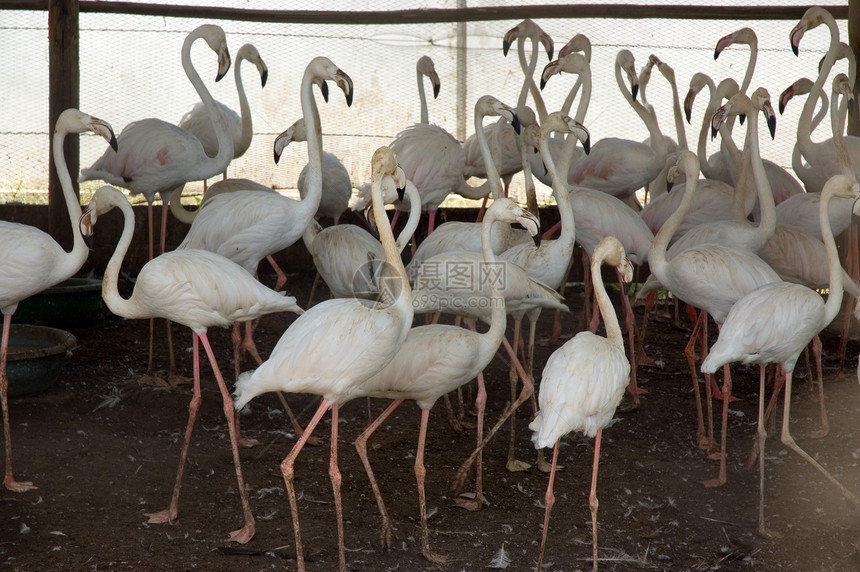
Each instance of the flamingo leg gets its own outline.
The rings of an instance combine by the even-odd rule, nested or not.
[[[5,438],[5,469],[4,484],[7,489],[14,492],[23,492],[39,488],[28,481],[16,481],[14,477],[11,457],[12,451],[8,398],[8,382],[7,371],[8,347],[12,314],[4,314],[3,319],[2,342],[0,349],[0,401],[2,401],[3,427]]]
[[[532,466],[528,463],[516,459],[515,453],[516,449],[516,416],[512,415],[510,419],[510,439],[506,467],[508,471],[514,472],[527,470]],[[520,363],[518,359],[516,363],[512,360],[509,372],[509,377],[511,397],[511,404],[515,401],[517,396],[518,374],[516,365]],[[514,327],[514,336],[513,347],[518,349],[520,342],[520,336],[522,325],[522,318],[515,318]]]
[[[376,499],[382,522],[381,540],[384,548],[391,549],[392,533],[390,520],[376,479],[373,472],[367,453],[367,442],[371,436],[378,428],[403,401],[402,399],[395,399],[359,436],[354,443],[369,480]]]
[[[534,352],[537,322],[540,314],[540,308],[529,314],[529,331],[528,352],[526,358],[525,369],[527,374],[530,379],[534,379],[533,367],[534,361]],[[537,450],[536,459],[536,465],[541,472],[548,473],[551,469],[551,464],[547,462],[544,456],[543,448]],[[533,412],[532,419],[537,415],[539,408],[535,393],[532,393],[530,397]]]
[[[331,449],[329,468],[329,474],[333,489],[337,522],[339,565],[339,572],[346,572],[345,546],[344,537],[343,511],[341,491],[342,477],[338,467],[337,454],[338,417],[339,404],[333,403],[332,408]]]
[[[819,394],[819,401],[821,420],[821,426],[819,430],[813,432],[810,436],[811,438],[818,439],[825,437],[829,432],[829,425],[825,402],[823,382],[822,361],[821,353],[822,345],[820,338],[817,334],[812,340],[813,352],[815,360]]]
[[[169,195],[166,201],[163,195],[162,198],[162,212],[160,234],[160,241],[159,245],[161,254],[166,253],[166,238],[168,221],[169,201]]]
[[[483,506],[484,500],[482,484],[482,449],[476,457],[476,477],[474,498],[470,499],[466,498],[459,498],[455,499],[455,504],[460,507],[473,512],[480,510]],[[476,435],[478,447],[480,447],[483,437],[483,430],[486,401],[487,396],[482,372],[477,375],[478,387],[478,391],[476,399],[476,407],[478,411]]]
[[[483,197],[482,203],[477,216],[476,221],[478,223],[482,222],[485,213],[487,208],[487,204],[489,196],[488,195]]]
[[[281,468],[288,494],[294,530],[298,572],[306,572],[302,544],[296,494],[294,482],[294,466],[296,458],[310,435],[329,407],[329,401],[323,397],[317,410],[302,435],[293,447],[288,455],[281,464]]]
[[[429,209],[428,228],[427,232],[428,236],[431,234],[435,227],[435,221],[437,210],[438,209],[433,208]]]
[[[164,523],[174,521],[178,515],[178,505],[184,468],[196,418],[202,399],[200,385],[199,344],[197,335],[192,333],[193,367],[193,387],[192,398],[189,404],[189,414],[183,444],[181,449],[179,465],[174,486],[172,497],[168,508],[158,512],[146,513],[149,523]]]
[[[757,533],[766,538],[773,538],[773,534],[766,528],[764,513],[764,493],[765,485],[764,474],[765,452],[765,443],[767,435],[764,411],[765,387],[766,367],[760,364],[760,384],[758,414],[757,433],[757,437],[759,452],[759,509]]]
[[[287,277],[284,272],[276,262],[272,255],[267,255],[266,258],[272,268],[276,274],[276,283],[273,289],[277,292],[285,285],[287,281]]]
[[[238,431],[236,426],[234,402],[221,373],[209,342],[205,332],[198,336],[202,342],[220,390],[222,396],[224,413],[227,421],[231,443],[231,447],[245,524],[242,528],[231,532],[229,540],[245,544],[253,538],[255,531],[255,523],[250,506],[241,467],[241,460],[238,447]]]
[[[706,487],[716,487],[725,484],[727,477],[727,469],[726,465],[727,459],[727,433],[728,411],[732,386],[729,364],[723,365],[723,372],[724,380],[722,390],[723,398],[722,424],[719,459],[720,464],[717,478],[708,480],[703,483]]]
[[[629,298],[624,290],[621,274],[616,269],[616,272],[621,290],[621,295],[622,305],[624,309],[624,321],[628,336],[629,354],[629,358],[631,370],[630,379],[628,386],[628,391],[633,397],[632,409],[638,408],[640,403],[639,396],[649,393],[646,389],[639,389],[637,382],[637,360],[635,338],[636,331],[634,313]]]
[[[424,463],[424,454],[430,409],[422,409],[418,443],[414,467],[419,498],[419,507],[421,520],[422,534],[422,553],[428,561],[438,564],[447,564],[447,557],[434,553],[430,548],[429,532],[427,522],[427,513],[425,493],[425,485],[426,469]]]
[[[701,314],[697,320],[685,349],[685,354],[688,364],[688,368],[691,374],[696,405],[697,419],[697,444],[700,449],[709,450],[713,447],[713,441],[710,433],[706,434],[705,429],[703,412],[697,372],[695,365],[695,343],[699,334],[700,326],[700,322],[703,318]],[[709,408],[711,402],[708,398]]]
[[[821,465],[800,447],[796,443],[791,435],[789,430],[792,377],[792,372],[787,370],[785,384],[784,409],[781,438],[782,443],[789,447],[806,460],[814,467],[820,471],[829,481],[838,487],[844,496],[856,506],[860,505],[856,496],[852,493],[834,477]]]
[[[534,386],[532,380],[528,376],[517,358],[516,353],[507,339],[503,337],[502,342],[509,356],[514,362],[523,383],[523,387],[517,398],[509,407],[484,438],[480,445],[470,455],[459,468],[451,484],[451,490],[456,493],[460,491],[470,468],[482,450],[501,427],[516,410],[534,391]]]
[[[397,222],[399,218],[400,212],[399,210],[395,209],[390,223],[392,230],[394,229]]]
[[[314,279],[312,283],[311,289],[306,307],[311,307],[314,297],[317,286],[319,282],[320,276],[319,271],[316,271],[315,274]]]
[[[557,308],[554,312],[552,331],[549,338],[549,342],[552,346],[557,343],[561,336],[561,311]],[[558,291],[563,298],[566,288],[567,283],[575,260],[574,256],[571,256],[568,262],[567,269],[565,273],[565,277]]]
[[[602,429],[598,429],[595,436],[594,456],[592,477],[589,498],[589,504],[592,522],[592,547],[593,571],[597,572],[598,568],[598,537],[597,514],[599,503],[596,494],[596,489],[598,473],[599,457],[602,433]]]
[[[638,334],[639,342],[637,350],[637,362],[649,366],[656,365],[656,363],[645,355],[644,346],[644,342],[649,316],[655,305],[656,301],[657,291],[652,291],[647,295],[645,305],[642,324]],[[648,363],[649,360],[654,363]]]
[[[559,447],[559,441],[556,441],[553,450],[549,480],[547,489],[545,495],[545,512],[542,536],[539,552],[537,567],[537,572],[541,571],[548,533],[551,510],[555,502],[555,496],[553,492],[553,487]]]

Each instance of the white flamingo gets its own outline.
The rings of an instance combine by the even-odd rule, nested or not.
[[[156,195],[161,195],[162,207],[160,251],[165,252],[166,230],[169,194],[189,181],[204,180],[224,171],[234,155],[233,141],[223,116],[218,110],[215,101],[191,62],[191,47],[196,40],[202,38],[218,57],[217,82],[227,73],[230,65],[230,57],[223,28],[207,24],[197,28],[187,35],[183,43],[181,57],[183,69],[209,113],[218,141],[217,153],[212,157],[207,154],[200,140],[193,134],[171,123],[155,118],[142,119],[128,124],[118,136],[118,151],[110,148],[89,168],[80,170],[79,182],[101,179],[112,185],[128,189],[132,195],[143,194],[147,202],[149,258],[154,257],[153,232],[153,205]],[[165,385],[165,381],[154,376],[153,369],[154,322],[151,322],[147,371],[141,381],[146,384]],[[182,381],[176,370],[170,325],[167,324],[167,336],[169,351],[168,382],[173,385]]]
[[[246,60],[255,65],[260,75],[261,87],[265,87],[268,75],[268,68],[256,48],[251,44],[243,44],[235,55],[234,76],[239,102],[240,110],[239,114],[221,102],[215,101],[215,105],[224,118],[233,141],[234,151],[233,159],[243,156],[249,147],[253,137],[253,124],[250,107],[241,75],[241,63]],[[219,145],[216,132],[205,103],[199,102],[181,118],[178,126],[194,135],[200,140],[207,155],[211,157],[217,154]],[[208,186],[204,180],[204,192]],[[226,179],[226,168],[222,177]]]
[[[234,155],[233,140],[223,117],[210,93],[194,68],[191,58],[191,45],[201,37],[218,56],[217,82],[226,74],[230,65],[230,57],[223,28],[209,24],[198,27],[187,35],[182,48],[182,67],[209,114],[209,119],[214,127],[217,143],[217,152],[212,158],[208,155],[201,141],[194,134],[166,121],[150,118],[132,122],[123,129],[118,138],[118,150],[108,149],[90,168],[82,169],[79,181],[101,179],[112,185],[128,189],[132,195],[143,194],[148,204],[150,258],[154,256],[153,237],[152,203],[158,193],[163,197],[161,252],[164,252],[164,232],[167,215],[167,195],[188,181],[204,180],[224,171]]]
[[[597,516],[598,502],[596,494],[597,475],[602,431],[610,422],[623,397],[631,367],[625,354],[622,334],[616,315],[601,279],[601,266],[604,261],[615,267],[626,282],[632,281],[633,269],[620,242],[612,237],[607,237],[597,245],[593,253],[591,274],[596,297],[604,321],[607,334],[606,338],[587,332],[581,332],[556,350],[548,359],[542,374],[539,396],[540,410],[528,427],[533,431],[532,439],[537,449],[553,446],[553,454],[548,486],[545,496],[545,515],[537,569],[541,570],[548,532],[550,513],[555,501],[553,488],[560,438],[572,431],[579,431],[588,437],[595,437],[593,469],[589,500],[592,523],[592,548],[593,570],[598,570]]]
[[[760,286],[780,279],[776,272],[750,251],[714,244],[707,244],[683,250],[669,260],[665,254],[670,238],[681,222],[694,198],[698,176],[698,159],[694,153],[687,151],[680,154],[676,170],[684,172],[689,185],[679,208],[666,222],[656,235],[649,251],[649,266],[653,275],[680,300],[711,315],[718,324],[722,323],[732,305],[745,294]],[[694,363],[695,341],[701,336],[702,341],[706,339],[704,328],[707,321],[702,313],[685,350],[693,379],[698,421],[697,438],[701,447],[711,448],[711,437],[705,435],[698,385]],[[725,431],[723,431],[720,468],[718,478],[705,482],[710,486],[719,486],[725,482]],[[731,387],[730,376],[725,376],[723,388],[723,419],[726,420]],[[707,402],[710,409],[710,398]]]
[[[771,536],[765,525],[764,510],[764,468],[766,431],[764,421],[765,364],[778,363],[785,373],[785,396],[781,441],[804,458],[840,489],[844,496],[856,505],[860,503],[855,495],[842,485],[826,469],[795,443],[789,432],[792,379],[792,375],[797,359],[810,340],[829,324],[839,312],[843,296],[841,268],[827,213],[827,203],[832,196],[860,199],[860,187],[854,179],[836,174],[824,185],[819,218],[827,249],[827,258],[830,268],[829,292],[826,303],[816,291],[796,284],[777,282],[762,286],[738,300],[725,318],[719,337],[701,366],[702,372],[711,373],[724,364],[736,361],[759,364],[761,373],[757,434],[759,445],[759,508],[758,531],[761,535]]]
[[[332,219],[335,225],[339,223],[339,218],[348,207],[349,200],[352,195],[352,186],[348,172],[339,158],[332,153],[324,151],[322,155],[322,194],[319,205],[315,214],[315,218],[323,217]],[[304,118],[300,118],[286,130],[277,136],[274,142],[274,160],[277,165],[284,150],[289,143],[294,141],[298,142],[307,141],[307,131]],[[308,193],[308,180],[310,165],[306,164],[302,169],[297,182],[297,186],[301,199],[306,198]]]
[[[34,227],[0,220],[0,304],[3,317],[2,345],[0,349],[0,397],[2,401],[3,427],[5,438],[5,469],[4,484],[7,489],[16,492],[24,492],[36,488],[31,481],[16,481],[13,473],[11,436],[7,396],[8,390],[8,380],[6,370],[11,320],[19,302],[74,275],[86,261],[89,251],[76,226],[81,214],[81,207],[65,160],[63,146],[67,134],[90,131],[104,137],[114,148],[118,145],[110,124],[75,109],[67,109],[60,114],[55,125],[52,143],[53,158],[72,228],[73,244],[69,253],[48,234]]]
[[[430,548],[424,487],[424,448],[430,409],[440,397],[468,382],[481,372],[495,356],[504,336],[507,321],[504,298],[495,281],[490,280],[491,309],[490,328],[483,334],[456,326],[434,324],[412,328],[394,359],[378,373],[364,383],[362,389],[372,397],[394,399],[390,406],[363,431],[355,443],[371,483],[382,518],[382,538],[385,548],[391,548],[391,523],[367,454],[367,442],[372,434],[405,399],[415,400],[421,410],[421,419],[415,463],[415,471],[418,488],[422,536],[421,545],[424,556],[433,563],[445,563],[447,559],[433,552]],[[496,221],[521,224],[532,234],[537,235],[539,222],[536,217],[506,198],[499,198],[492,203],[483,220],[484,230],[483,257],[488,266],[496,263],[495,255],[490,249],[490,226]],[[479,391],[478,401],[485,402],[486,394]]]
[[[281,468],[289,497],[295,535],[298,571],[305,571],[296,495],[293,480],[295,460],[313,430],[330,407],[332,411],[331,455],[329,471],[334,490],[339,548],[339,570],[346,572],[341,493],[340,488],[341,476],[337,466],[338,417],[339,405],[353,398],[363,396],[362,384],[379,371],[395,356],[411,327],[413,315],[411,290],[383,207],[382,184],[392,184],[394,174],[401,189],[405,179],[390,148],[383,147],[374,152],[372,168],[372,197],[374,218],[378,227],[387,265],[393,273],[387,280],[387,303],[372,305],[354,298],[331,299],[315,305],[301,316],[284,332],[268,359],[254,371],[243,373],[236,384],[235,405],[238,411],[256,396],[269,391],[281,391],[322,395],[323,399],[301,437],[281,464]]]
[[[322,195],[322,147],[319,114],[312,90],[313,84],[322,81],[334,81],[345,92],[347,104],[351,104],[353,91],[351,78],[326,57],[316,57],[306,66],[301,85],[301,97],[303,113],[306,123],[312,127],[307,130],[309,175],[308,193],[303,200],[295,200],[267,190],[249,190],[219,194],[209,199],[194,220],[187,234],[178,249],[192,248],[212,251],[232,260],[253,274],[262,258],[288,247],[299,239],[316,212]],[[261,363],[252,339],[249,322],[242,345]],[[239,340],[235,339],[234,351],[238,352]]]
[[[178,504],[182,477],[193,428],[201,401],[199,355],[198,340],[202,341],[222,396],[245,525],[232,532],[228,539],[245,544],[254,536],[255,526],[241,469],[238,432],[231,397],[223,378],[208,339],[207,329],[214,326],[227,327],[236,321],[251,320],[272,312],[302,312],[293,298],[271,290],[261,284],[239,265],[217,254],[202,250],[185,249],[165,253],[151,260],[139,271],[131,297],[121,298],[117,285],[119,273],[134,232],[134,214],[125,196],[113,187],[105,186],[96,191],[81,221],[81,230],[86,235],[92,235],[93,227],[99,217],[116,207],[120,208],[124,217],[123,232],[104,272],[102,293],[105,303],[112,312],[127,319],[162,318],[185,325],[192,330],[194,384],[187,425],[171,501],[168,509],[148,514],[150,523],[172,523],[178,516]]]

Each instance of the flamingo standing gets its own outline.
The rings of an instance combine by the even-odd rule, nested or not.
[[[764,469],[766,431],[764,421],[765,364],[779,363],[785,375],[785,396],[781,438],[782,442],[805,459],[837,486],[845,497],[857,505],[860,501],[820,464],[796,444],[789,432],[792,376],[797,359],[810,340],[829,324],[839,312],[843,295],[841,267],[827,212],[827,204],[833,196],[860,199],[860,186],[854,179],[841,175],[835,175],[828,180],[823,190],[819,218],[825,241],[830,272],[829,292],[826,303],[816,291],[797,284],[776,282],[759,287],[737,301],[725,319],[717,341],[700,367],[704,373],[709,373],[730,362],[756,363],[760,365],[760,388],[757,433],[759,445],[759,508],[758,533],[770,537],[764,518]]]
[[[543,371],[539,395],[540,410],[528,427],[533,431],[532,439],[537,449],[553,446],[553,454],[548,486],[545,496],[545,514],[537,570],[541,570],[549,526],[550,513],[555,501],[553,486],[561,437],[572,431],[580,431],[588,437],[595,437],[593,468],[589,500],[592,523],[592,548],[593,570],[598,570],[598,542],[597,516],[598,504],[596,489],[602,430],[608,425],[623,397],[631,367],[625,354],[623,338],[617,318],[602,281],[600,269],[604,261],[615,267],[626,282],[632,281],[633,269],[620,242],[609,236],[598,244],[593,253],[591,275],[598,304],[605,323],[607,338],[588,332],[581,332],[556,350],[549,358]]]
[[[649,251],[649,266],[653,275],[680,300],[711,315],[719,325],[723,322],[730,308],[740,298],[761,285],[781,280],[775,271],[750,251],[711,243],[685,249],[669,260],[666,254],[669,239],[681,222],[694,198],[698,176],[698,159],[694,153],[687,151],[680,155],[675,169],[670,170],[670,181],[677,171],[684,171],[688,186],[682,202],[677,211],[669,218],[656,235]],[[697,377],[693,363],[695,342],[706,324],[705,314],[701,314],[685,350],[693,379],[698,424],[697,437],[701,447],[711,448],[711,437],[705,435]],[[725,482],[725,445],[726,433],[723,429],[719,476],[706,482],[707,486],[719,486]],[[725,376],[723,388],[723,428],[726,426],[731,386],[730,376]]]
[[[7,395],[8,391],[8,380],[6,370],[11,320],[19,302],[73,276],[86,261],[89,251],[82,237],[75,229],[81,214],[81,207],[65,159],[63,149],[64,140],[68,134],[90,131],[104,137],[115,149],[117,142],[110,124],[75,109],[67,109],[60,114],[55,125],[52,143],[53,158],[73,231],[73,246],[70,252],[65,251],[51,236],[37,228],[17,223],[0,221],[0,309],[3,315],[2,345],[0,349],[0,398],[2,402],[3,424],[5,439],[5,467],[4,484],[7,489],[16,492],[24,492],[37,488],[32,482],[15,480],[13,472],[11,435]]]
[[[260,75],[261,87],[265,87],[268,75],[268,68],[256,48],[251,44],[243,44],[236,53],[234,71],[234,81],[236,85],[240,108],[239,114],[221,102],[215,100],[215,105],[224,118],[233,141],[234,151],[233,159],[243,156],[249,147],[253,137],[253,125],[250,107],[241,75],[241,63],[246,60],[254,64]],[[217,154],[219,145],[216,132],[205,104],[199,102],[181,118],[178,126],[194,135],[200,140],[207,155],[211,157]],[[225,168],[222,178],[227,179],[227,172]],[[204,193],[208,182],[204,179]]]
[[[326,58],[317,56],[306,67],[301,86],[301,97],[303,113],[307,126],[309,169],[308,194],[304,200],[295,200],[267,190],[250,190],[220,194],[209,199],[194,220],[187,234],[178,249],[192,248],[208,250],[229,258],[253,274],[262,258],[286,248],[299,239],[318,208],[322,193],[322,147],[318,109],[312,91],[313,84],[322,81],[332,80],[345,92],[347,104],[351,104],[353,91],[351,78]],[[250,322],[242,343],[259,364],[261,360],[253,342]],[[240,340],[234,335],[234,352],[238,352]]]
[[[456,326],[433,324],[412,328],[394,359],[378,373],[364,383],[361,389],[372,397],[395,399],[388,408],[368,426],[356,440],[355,444],[371,483],[382,518],[382,536],[384,547],[391,548],[391,524],[367,454],[367,442],[372,434],[405,399],[415,399],[421,410],[421,419],[415,463],[415,471],[418,487],[422,534],[422,554],[433,563],[445,563],[447,559],[433,552],[430,548],[424,487],[426,471],[424,464],[424,448],[430,410],[438,398],[468,382],[481,372],[496,354],[504,336],[507,321],[504,298],[495,280],[490,280],[491,297],[490,302],[491,311],[490,326],[487,332],[479,333]],[[490,250],[490,227],[496,221],[521,224],[533,235],[537,235],[539,222],[535,216],[506,198],[494,200],[483,219],[484,230],[483,257],[489,266],[496,264],[495,254]],[[478,400],[482,402],[486,400],[486,393],[479,393]]]
[[[218,56],[217,82],[227,73],[230,65],[230,57],[223,29],[216,25],[205,24],[197,28],[187,35],[183,43],[181,56],[183,69],[208,112],[218,143],[217,152],[214,157],[208,156],[200,140],[193,134],[171,123],[155,118],[149,118],[129,123],[118,136],[118,150],[110,148],[89,168],[80,170],[79,182],[101,179],[112,185],[127,189],[133,194],[143,194],[148,204],[149,259],[154,257],[152,204],[157,194],[162,197],[161,252],[165,250],[168,195],[178,187],[189,181],[206,179],[224,171],[234,155],[233,141],[222,114],[218,111],[215,101],[195,69],[191,60],[191,47],[196,40],[202,38]],[[151,321],[147,372],[141,382],[154,385],[165,385],[164,381],[153,376],[153,354],[154,322]],[[168,323],[167,332],[170,358],[168,380],[171,384],[181,383],[182,379],[177,372],[172,346],[171,330]]]
[[[238,411],[256,396],[269,391],[278,391],[319,394],[323,398],[313,417],[281,466],[289,498],[295,536],[298,571],[305,570],[295,488],[293,481],[295,460],[310,435],[328,409],[332,408],[330,476],[333,486],[337,519],[340,571],[346,572],[342,503],[340,491],[341,475],[337,466],[338,417],[339,405],[353,398],[363,396],[362,384],[386,365],[396,354],[407,335],[412,323],[413,313],[411,289],[384,210],[381,186],[391,184],[396,176],[398,188],[402,188],[405,179],[391,148],[381,147],[373,155],[371,190],[374,216],[385,253],[386,266],[393,274],[387,274],[384,302],[374,305],[353,298],[331,299],[315,305],[301,316],[284,332],[268,359],[254,371],[242,373],[236,385],[235,406]]]
[[[255,526],[241,469],[238,431],[231,398],[208,340],[207,329],[213,326],[227,327],[234,322],[255,319],[267,313],[287,311],[301,313],[293,298],[273,291],[261,284],[239,265],[219,255],[203,250],[187,249],[168,252],[150,260],[138,274],[132,294],[128,299],[122,298],[118,291],[117,282],[123,259],[130,245],[134,230],[134,215],[130,204],[121,192],[109,185],[98,189],[81,220],[81,231],[90,236],[97,219],[117,206],[124,215],[124,227],[116,248],[105,270],[102,290],[104,301],[112,312],[128,319],[161,317],[189,327],[193,334],[193,393],[189,408],[189,416],[171,501],[168,509],[148,514],[150,523],[172,523],[178,516],[178,504],[182,478],[193,428],[201,401],[199,354],[198,340],[202,342],[222,396],[245,525],[230,534],[229,540],[245,544],[254,536]]]

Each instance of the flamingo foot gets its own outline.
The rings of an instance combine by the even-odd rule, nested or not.
[[[705,487],[712,488],[718,487],[724,485],[726,482],[726,475],[720,475],[716,478],[707,480],[702,482]]]
[[[170,508],[157,512],[144,514],[148,517],[148,524],[157,524],[170,523],[176,520],[178,516],[178,511],[172,510]]]
[[[383,522],[381,534],[381,543],[383,547],[387,550],[391,549],[393,535],[390,523],[386,517]]]
[[[660,362],[656,361],[643,353],[637,354],[636,362],[638,366],[655,367],[662,367],[664,365]]]
[[[544,459],[543,456],[539,456],[536,463],[538,470],[544,473],[550,473],[552,469],[552,464]],[[556,464],[556,471],[563,470],[564,466]]]
[[[770,540],[774,540],[781,539],[782,535],[766,527],[761,523],[756,530],[756,534],[766,539]]]
[[[245,448],[251,448],[259,445],[261,443],[257,439],[241,437],[239,437],[237,441],[238,446]]]
[[[21,493],[40,488],[29,481],[17,481],[10,477],[6,477],[4,484],[7,489],[13,492]]]
[[[152,374],[145,374],[138,380],[141,385],[152,387],[163,388],[171,387],[170,383],[162,377]]]
[[[715,399],[722,401],[724,398],[722,392],[714,388],[713,390],[712,388],[712,398]],[[738,400],[739,398],[735,396],[730,396],[729,398],[729,402],[733,402]]]
[[[624,413],[631,412],[637,410],[640,406],[640,402],[638,398],[638,395],[634,395],[633,400],[629,403],[618,407],[618,411]]]
[[[427,547],[422,547],[422,553],[425,558],[429,561],[433,563],[443,565],[447,564],[447,557],[436,553],[430,550],[429,546],[425,546]]]
[[[242,528],[231,532],[228,541],[236,542],[241,544],[245,544],[251,540],[255,533],[255,527],[253,523],[250,523]]]
[[[476,512],[482,510],[485,499],[481,499],[473,498],[475,499],[465,498],[458,498],[454,500],[456,506],[467,510],[471,512]]]
[[[716,445],[715,441],[703,434],[697,436],[697,447],[707,452],[708,456],[713,451]]]
[[[167,383],[172,387],[180,385],[189,385],[193,383],[193,379],[189,377],[182,376],[177,373],[170,373],[168,377]]]
[[[808,434],[806,438],[813,439],[821,439],[825,437],[829,434],[829,427],[823,427],[819,429]]]
[[[506,465],[506,469],[510,472],[519,472],[524,471],[530,469],[532,465],[526,462],[515,459],[509,459]]]

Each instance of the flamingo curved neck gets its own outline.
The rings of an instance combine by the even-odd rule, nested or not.
[[[758,126],[759,110],[755,109],[747,119],[748,123],[747,130],[747,145],[750,149],[750,159],[749,164],[757,191],[761,217],[757,229],[757,235],[760,240],[759,244],[763,246],[773,235],[777,225],[775,202],[771,186],[764,167],[760,152]]]
[[[598,252],[593,254],[591,265],[591,272],[593,288],[598,307],[604,322],[607,335],[607,340],[617,347],[623,350],[624,344],[622,333],[618,322],[616,313],[607,293],[602,278],[601,266],[605,257],[603,253]]]
[[[381,186],[382,182],[382,176],[378,176],[372,181],[371,190],[372,210],[387,263],[393,268],[399,280],[399,291],[392,305],[400,315],[404,318],[406,331],[411,326],[413,310],[411,289],[401,257],[394,239],[388,218],[385,212],[383,195]]]
[[[420,219],[422,211],[421,206],[422,199],[420,194],[414,184],[407,183],[406,192],[409,202],[410,208],[408,217],[405,225],[398,236],[396,242],[396,246],[399,253],[402,253],[417,229]]]
[[[487,273],[490,284],[490,291],[491,315],[489,328],[482,338],[487,341],[485,347],[495,353],[504,336],[507,325],[507,316],[504,297],[496,285],[496,275],[491,275],[498,267],[496,256],[491,246],[493,225],[497,222],[497,218],[492,212],[488,212],[482,223],[481,231],[483,259],[488,265]],[[506,223],[500,223],[509,229],[510,225]],[[500,279],[505,279],[503,274]]]
[[[184,71],[197,92],[207,111],[213,126],[218,144],[218,150],[215,156],[211,158],[207,156],[200,162],[194,165],[191,170],[198,172],[193,176],[187,180],[203,180],[207,179],[215,174],[224,172],[234,155],[234,147],[233,140],[225,121],[208,89],[195,69],[191,60],[191,49],[193,42],[202,37],[201,33],[191,33],[186,38],[183,44],[181,60]]]
[[[57,275],[70,276],[79,270],[89,254],[88,248],[77,226],[82,214],[81,206],[74,189],[73,184],[65,159],[63,147],[64,141],[69,132],[67,129],[57,129],[54,135],[52,144],[53,148],[53,157],[68,213],[72,229],[73,241],[72,249],[53,270]]]
[[[123,261],[131,243],[134,231],[134,215],[131,205],[118,193],[117,199],[112,201],[113,205],[119,207],[124,217],[123,229],[115,249],[105,269],[102,284],[102,296],[107,306],[114,314],[130,319],[151,317],[147,314],[142,313],[135,302],[135,294],[134,290],[130,299],[123,299],[118,290],[118,278]]]
[[[199,209],[193,211],[185,208],[181,202],[182,191],[184,190],[184,184],[170,193],[169,206],[170,212],[179,220],[185,224],[192,224],[196,216]]]
[[[824,92],[823,86],[835,63],[840,41],[838,28],[832,18],[824,18],[824,22],[829,29],[831,34],[829,47],[819,67],[819,74],[810,90],[799,117],[797,127],[797,143],[800,147],[801,154],[806,157],[808,161],[814,157],[815,143],[811,140],[812,122],[815,106],[820,94]]]
[[[237,89],[240,108],[241,126],[241,137],[239,141],[234,143],[234,158],[242,156],[249,148],[253,135],[253,125],[250,107],[245,90],[241,75],[241,65],[245,58],[243,53],[241,56],[237,55],[234,72],[234,79]]]
[[[681,202],[674,213],[670,216],[660,228],[655,236],[649,249],[648,263],[652,272],[662,281],[667,264],[666,251],[672,237],[675,233],[689,210],[693,200],[698,181],[698,173],[685,173],[687,184],[685,192]]]
[[[561,224],[561,229],[558,240],[560,245],[564,241],[575,241],[575,219],[566,179],[559,173],[568,171],[565,169],[559,170],[554,163],[550,151],[547,137],[542,136],[540,140],[540,147],[541,155],[551,175],[553,192],[557,202]],[[562,165],[569,166],[571,156],[566,151],[575,145],[576,137],[573,133],[569,133],[565,142],[564,150],[562,154],[568,161]]]
[[[649,144],[657,156],[661,168],[665,162],[668,150],[663,136],[655,116],[651,114],[645,106],[635,100],[623,80],[620,63],[616,62],[615,69],[616,80],[624,98],[637,114],[645,125],[649,133],[650,140]]]
[[[671,87],[673,98],[673,112],[678,148],[682,150],[688,150],[688,143],[684,123],[683,116],[681,108],[677,83],[674,78],[668,80]]]
[[[420,70],[416,70],[420,104],[420,124],[428,124],[429,120],[428,105],[426,97],[424,83],[423,79],[424,75]]]
[[[707,151],[707,141],[710,124],[710,120],[716,108],[716,88],[710,77],[706,76],[706,84],[709,90],[709,99],[703,116],[702,125],[699,134],[697,145],[697,152],[700,162],[700,168],[703,176],[712,179],[717,179],[718,175],[716,167],[710,163]]]
[[[832,103],[830,103],[831,111],[831,126],[833,134],[833,141],[834,149],[840,168],[842,174],[851,179],[855,178],[855,171],[849,153],[845,144],[844,133],[844,126],[847,113],[847,98],[843,97],[841,101],[838,93],[833,93]]]
[[[528,63],[526,62],[525,51],[524,47],[526,38],[522,36],[518,37],[517,49],[519,62],[524,75],[524,81],[517,102],[517,107],[521,107],[525,105],[529,92],[531,92],[538,115],[539,120],[543,121],[547,115],[547,111],[541,95],[534,81],[534,74],[536,70],[539,53],[539,42],[535,33],[530,37],[532,44],[532,48],[530,57]]]
[[[319,113],[312,87],[316,79],[314,71],[309,66],[304,73],[301,86],[301,104],[306,130],[306,137],[308,161],[307,182],[307,190],[303,199],[297,202],[303,216],[298,217],[297,224],[307,224],[316,212],[322,197],[322,154],[323,154]]]
[[[476,110],[474,121],[475,133],[486,169],[487,180],[478,188],[486,188],[485,185],[489,185],[490,194],[494,200],[503,196],[503,190],[498,169],[493,159],[483,128],[483,121],[484,115]]]
[[[825,305],[823,327],[830,323],[840,311],[844,292],[843,285],[843,270],[841,265],[830,222],[829,213],[829,204],[831,200],[841,189],[832,182],[822,190],[819,208],[819,221],[822,237],[827,255],[829,274],[829,291]],[[853,181],[853,178],[846,178],[845,181]]]

